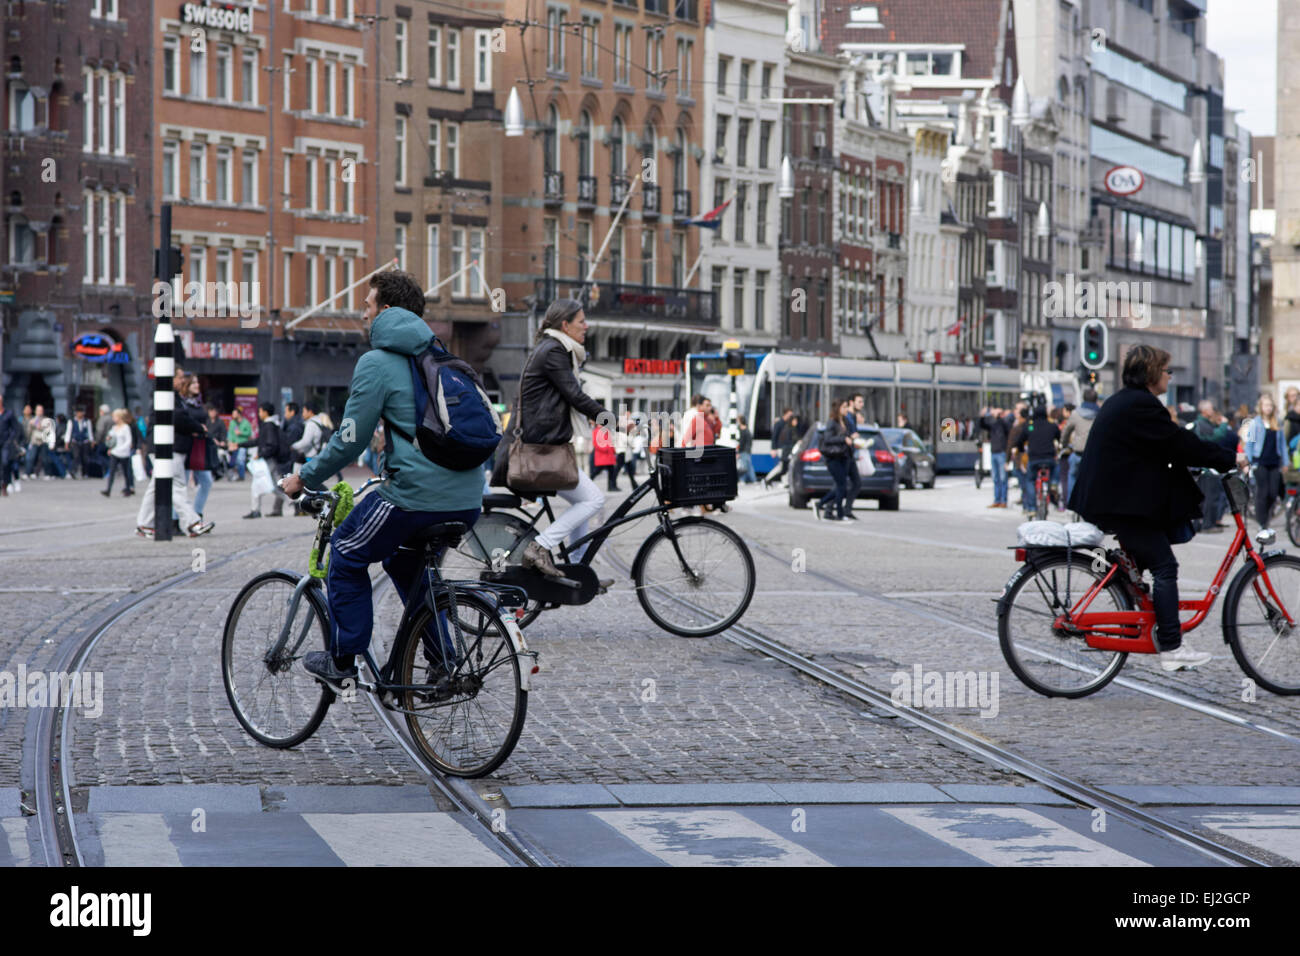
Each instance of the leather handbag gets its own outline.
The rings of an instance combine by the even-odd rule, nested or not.
[[[546,491],[570,490],[578,486],[579,476],[575,450],[571,441],[560,445],[525,443],[522,438],[521,403],[517,397],[512,423],[512,442],[508,451],[507,486],[517,493],[530,494]],[[520,378],[521,393],[526,378],[527,364]]]

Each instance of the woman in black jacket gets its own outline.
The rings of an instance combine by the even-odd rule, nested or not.
[[[1156,637],[1163,669],[1173,671],[1206,663],[1212,655],[1195,652],[1182,639],[1178,607],[1177,564],[1170,545],[1192,539],[1192,519],[1200,515],[1202,495],[1186,468],[1200,465],[1224,472],[1245,461],[1223,447],[1197,438],[1195,433],[1175,424],[1156,397],[1168,391],[1170,353],[1143,344],[1130,349],[1121,372],[1125,387],[1103,403],[1093,423],[1069,501],[1069,507],[1104,530],[1114,533],[1127,553],[1142,567],[1150,570],[1154,581],[1153,598],[1157,620]]]
[[[849,455],[853,453],[852,439],[857,428],[851,428],[846,419],[848,401],[839,400],[832,403],[832,413],[821,435],[818,448],[834,483],[833,487],[814,505],[817,518],[827,520],[858,519],[846,510]]]
[[[580,301],[564,298],[551,304],[543,320],[535,348],[526,361],[520,384],[519,420],[524,444],[562,445],[590,438],[589,420],[610,419],[603,405],[583,392],[576,373],[586,358],[584,343],[588,327]],[[520,563],[554,577],[564,576],[555,564],[550,552],[569,536],[580,537],[585,534],[587,521],[601,510],[606,496],[579,466],[577,487],[556,493],[572,505],[526,546]],[[602,581],[602,587],[613,583]]]

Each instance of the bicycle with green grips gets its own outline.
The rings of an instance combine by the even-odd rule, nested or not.
[[[413,535],[401,547],[423,553],[417,579],[412,581],[389,656],[382,668],[367,647],[355,688],[377,698],[380,706],[404,716],[407,732],[418,753],[435,769],[454,776],[478,777],[492,772],[509,757],[522,731],[532,676],[537,672],[537,654],[527,648],[513,609],[524,606],[528,596],[520,588],[477,581],[444,581],[438,568],[443,549],[455,546],[469,529],[461,522],[435,524]],[[278,568],[251,579],[235,597],[224,627],[221,664],[226,694],[238,722],[253,738],[272,748],[289,748],[304,743],[318,728],[338,695],[306,672],[299,662],[310,650],[328,649],[331,627],[326,592],[329,541],[362,493],[389,478],[391,472],[367,481],[356,493],[344,482],[325,492],[303,491],[303,508],[319,516],[307,575]]]

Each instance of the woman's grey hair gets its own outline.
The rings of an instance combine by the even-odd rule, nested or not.
[[[537,336],[537,342],[542,341],[545,332],[550,329],[559,330],[564,322],[570,321],[584,309],[582,303],[576,299],[568,298],[566,299],[558,299],[549,306],[540,326]]]

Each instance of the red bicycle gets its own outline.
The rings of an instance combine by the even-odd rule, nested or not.
[[[1150,589],[1131,558],[1121,548],[1015,548],[1016,559],[1024,563],[1008,583],[998,604],[999,640],[1005,658],[1015,675],[1032,690],[1050,697],[1078,698],[1094,693],[1115,678],[1130,653],[1157,653],[1153,637],[1155,615]],[[1260,686],[1278,695],[1300,695],[1300,559],[1279,549],[1257,551],[1249,540],[1242,514],[1248,487],[1236,473],[1221,476],[1237,529],[1207,593],[1200,600],[1179,601],[1180,610],[1194,613],[1180,625],[1184,634],[1198,627],[1208,616],[1238,555],[1245,551],[1244,563],[1227,586],[1222,618],[1223,636],[1242,670]],[[1275,532],[1265,529],[1256,534],[1261,550],[1275,543]]]

